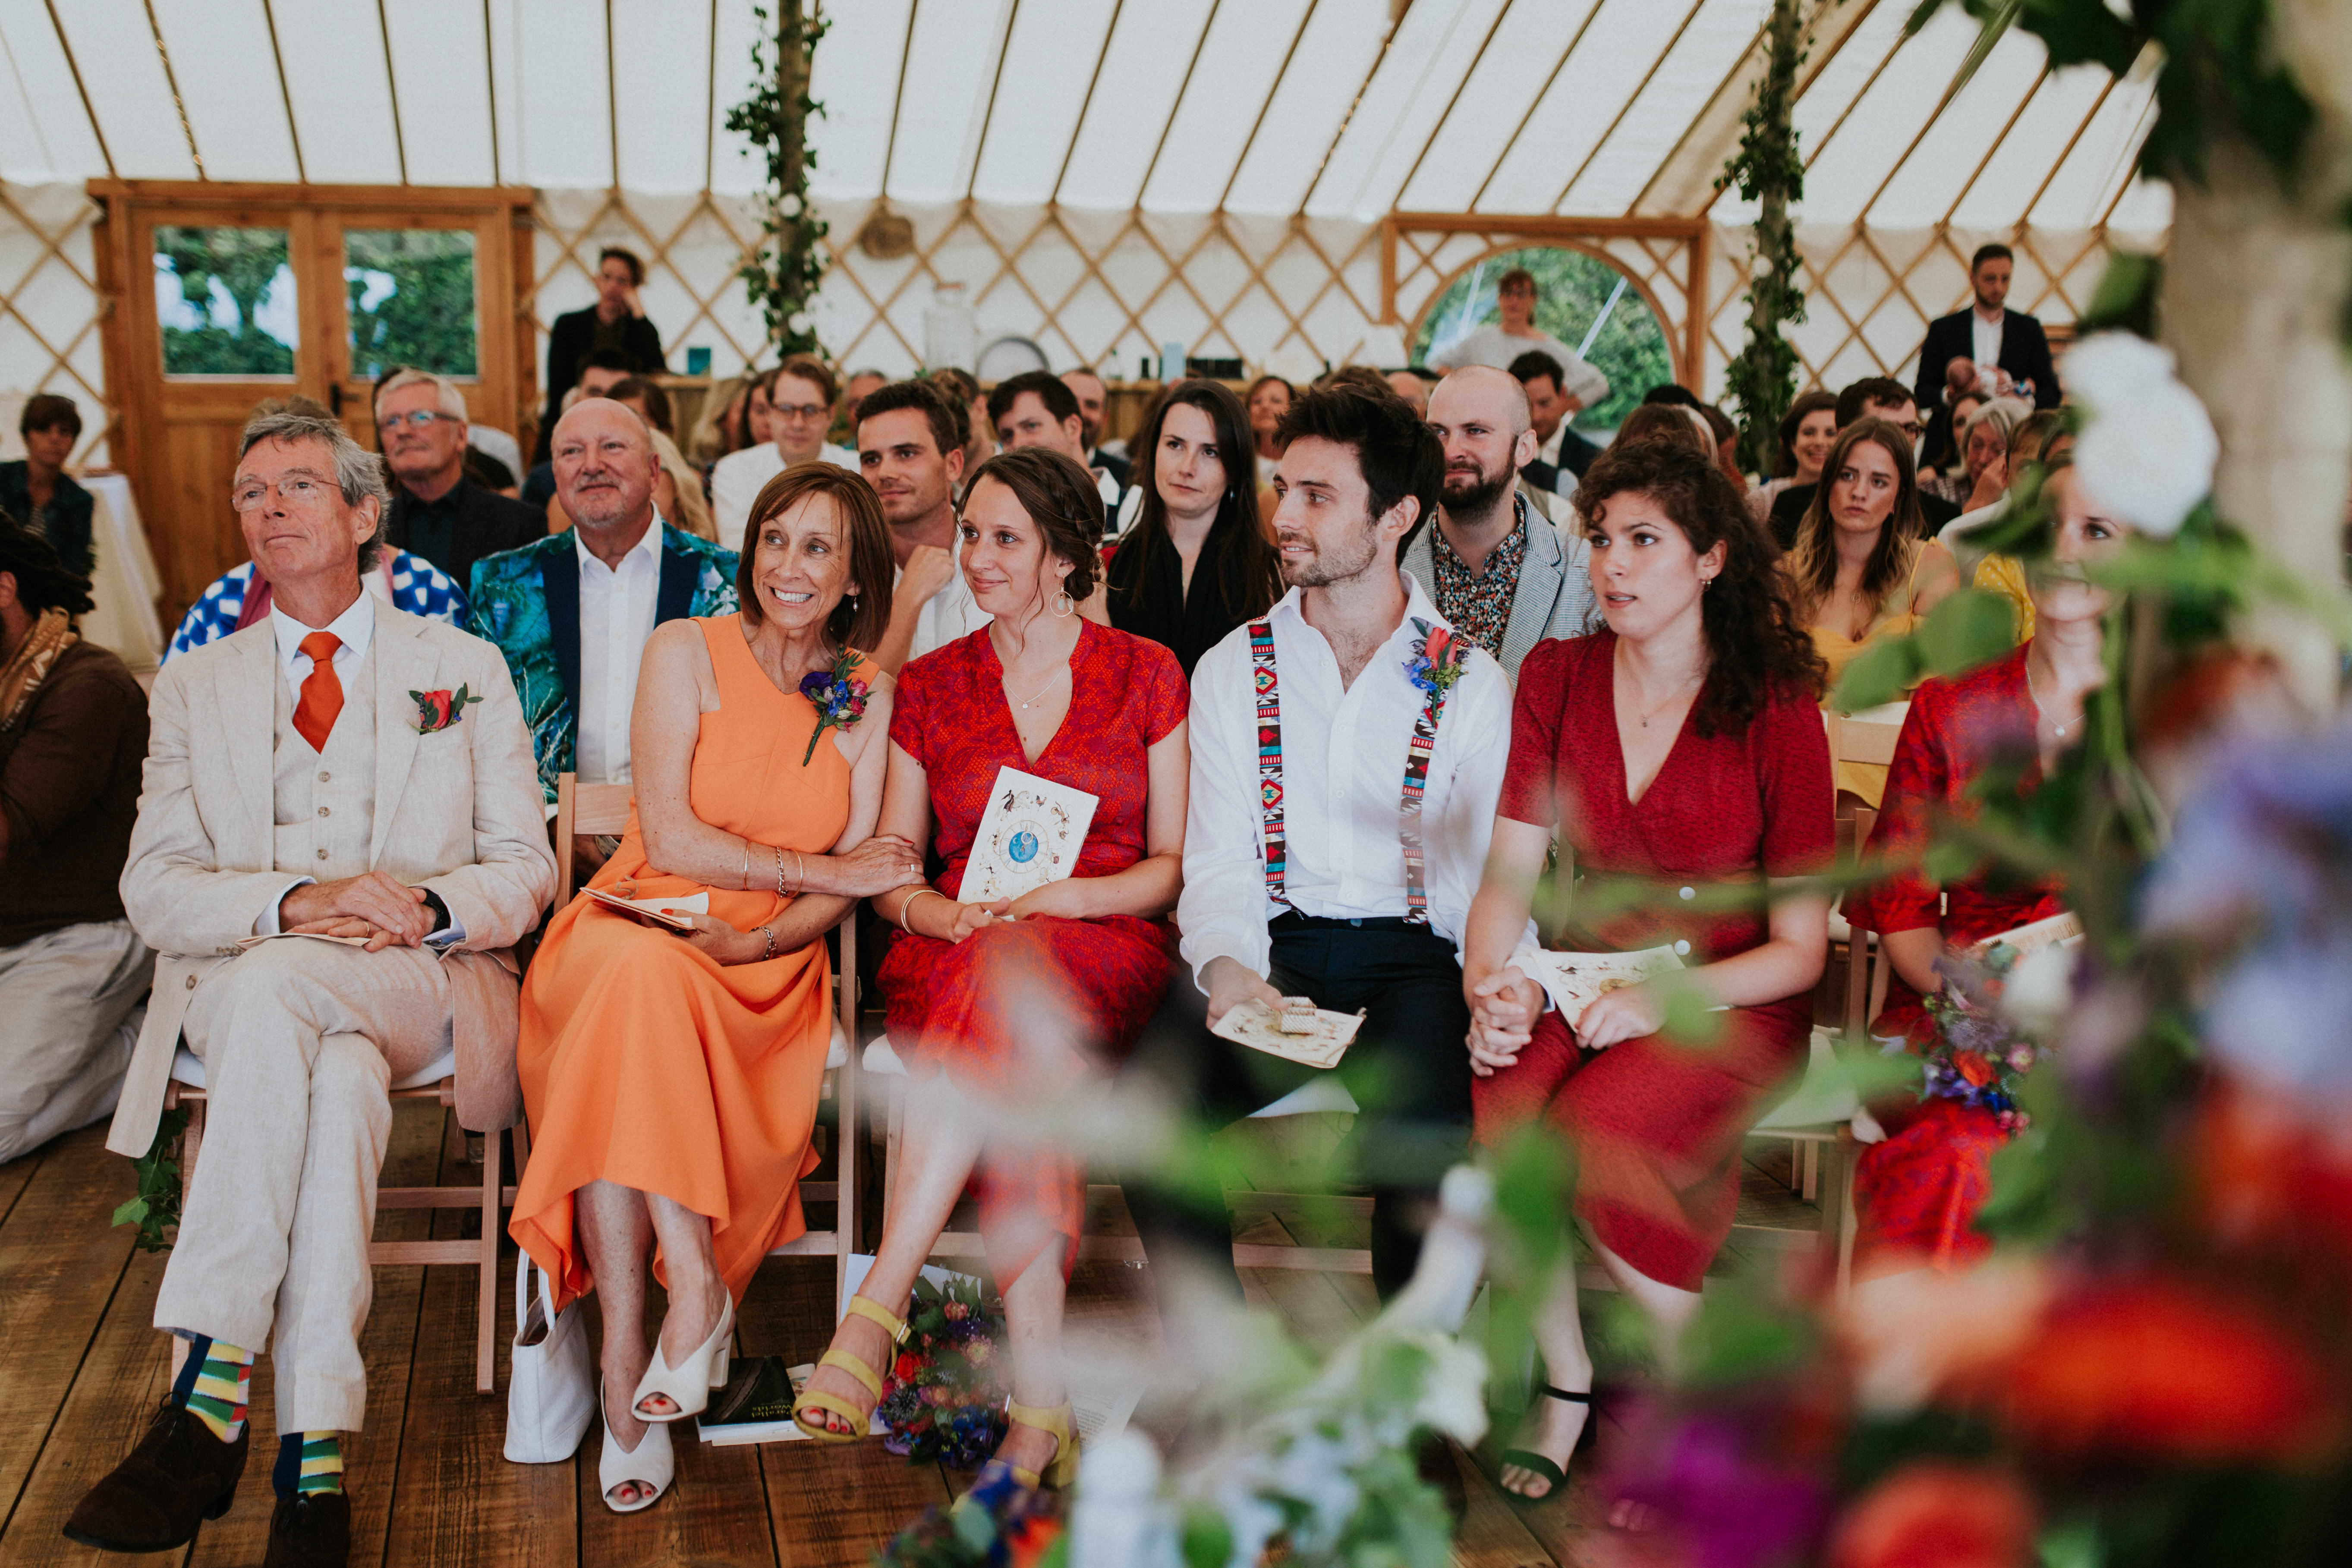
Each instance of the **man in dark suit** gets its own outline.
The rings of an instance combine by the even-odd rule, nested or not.
[[[378,390],[375,407],[380,447],[396,485],[384,535],[389,546],[424,557],[457,584],[467,583],[476,560],[541,539],[547,531],[544,515],[524,504],[478,486],[464,477],[468,429],[463,395],[452,381],[426,372],[409,370],[390,376]]]
[[[1839,395],[1835,414],[1840,431],[1865,416],[1883,419],[1905,430],[1916,447],[1923,427],[1911,393],[1902,384],[1886,377],[1869,377],[1847,385]],[[1784,551],[1793,548],[1798,530],[1819,486],[1811,484],[1788,486],[1774,499],[1769,516],[1769,530]],[[1960,514],[1958,506],[1922,490],[1917,495],[1927,533],[1932,535]]]
[[[1082,461],[1091,468],[1099,468],[1108,473],[1123,490],[1131,483],[1129,458],[1100,449],[1099,442],[1106,420],[1108,398],[1107,385],[1092,369],[1081,367],[1063,374],[1061,379],[1077,400],[1082,424],[1082,441],[1087,450]]]
[[[547,397],[533,457],[534,464],[549,461],[551,432],[563,410],[563,395],[578,383],[588,354],[600,350],[621,354],[626,374],[652,374],[666,369],[659,331],[647,319],[638,293],[644,280],[644,263],[632,250],[609,246],[600,252],[595,280],[599,298],[594,305],[558,316],[551,327],[547,363]]]
[[[1932,322],[1921,351],[1915,390],[1916,405],[1927,422],[1923,467],[1944,462],[1951,449],[1949,399],[1954,393],[1975,389],[1992,396],[2011,390],[2040,409],[2058,406],[2062,391],[2045,333],[2037,318],[2004,309],[2013,272],[2013,256],[2007,246],[1990,244],[1978,248],[1971,260],[1970,280],[1974,297],[1970,306]]]

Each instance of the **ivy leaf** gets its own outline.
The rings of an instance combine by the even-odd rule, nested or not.
[[[1856,712],[1898,700],[1919,679],[1925,669],[1914,637],[1888,639],[1870,646],[1850,662],[1829,700],[1829,706],[1841,712]]]
[[[1182,1553],[1187,1568],[1226,1568],[1234,1551],[1231,1528],[1221,1513],[1208,1504],[1194,1504],[1188,1511],[1181,1526]]]
[[[2112,257],[2089,307],[2078,322],[2078,332],[2084,334],[2115,329],[2155,341],[2154,311],[2163,273],[2163,261],[2160,257],[2117,250]]]
[[[1981,590],[1966,589],[1945,599],[1931,611],[1916,635],[1926,668],[1939,676],[1953,677],[1970,671],[2009,652],[2015,645],[2013,613],[2009,602],[2000,595]]]

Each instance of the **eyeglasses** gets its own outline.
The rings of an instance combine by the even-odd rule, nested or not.
[[[831,411],[826,404],[792,404],[775,403],[771,405],[772,417],[808,421],[828,416]]]
[[[1915,441],[1923,437],[1926,426],[1920,422],[1915,420],[1910,422],[1899,424],[1895,426],[1904,432]]]
[[[436,421],[446,421],[452,423],[466,423],[457,417],[436,410],[418,410],[404,414],[394,414],[378,417],[379,431],[393,431],[405,424],[414,428],[423,428]]]
[[[255,479],[239,484],[233,489],[231,499],[233,510],[242,514],[262,509],[273,489],[284,504],[307,508],[323,504],[330,493],[337,493],[337,487],[323,479],[312,476],[298,474],[274,483]]]

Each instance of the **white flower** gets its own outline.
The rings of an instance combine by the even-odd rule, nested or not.
[[[793,313],[787,320],[787,326],[794,334],[807,334],[814,326],[813,317],[804,310]]]
[[[1434,1428],[1466,1447],[1474,1447],[1485,1436],[1487,1424],[1485,1395],[1488,1370],[1483,1353],[1474,1346],[1463,1344],[1445,1335],[1431,1334],[1422,1340],[1432,1359],[1412,1416],[1415,1423]]]
[[[2067,353],[2063,367],[2065,383],[2085,404],[2092,417],[2074,446],[2074,465],[2085,489],[2145,533],[2160,538],[2173,536],[2197,504],[2210,491],[2219,449],[2218,437],[2203,404],[2176,377],[2172,352],[2127,333],[2101,332],[2084,339]]]
[[[803,204],[798,195],[785,194],[776,204],[775,210],[780,216],[787,220],[797,219],[803,211]]]
[[[2000,1009],[2027,1035],[2044,1041],[2056,1037],[2072,1001],[2072,982],[2078,957],[2077,946],[2053,944],[2035,951],[2020,961],[2007,976],[2000,999]]]

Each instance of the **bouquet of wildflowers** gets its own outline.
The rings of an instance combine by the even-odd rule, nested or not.
[[[2021,1131],[2031,1120],[2016,1104],[2018,1083],[2042,1056],[2042,1049],[2021,1034],[2000,1004],[2010,976],[2021,956],[2017,949],[1997,942],[1975,956],[1946,954],[1936,961],[1946,985],[1923,1000],[1936,1034],[1925,1047],[1923,1098],[1953,1100],[1992,1112],[2003,1131]]]
[[[887,1429],[885,1448],[918,1462],[938,1461],[957,1468],[977,1468],[992,1454],[1008,1427],[1003,1405],[1008,1393],[1001,1373],[1004,1352],[1003,1322],[985,1312],[976,1283],[952,1279],[944,1289],[919,1279],[908,1319],[910,1331],[887,1374],[877,1413]]]
[[[903,1530],[876,1557],[877,1568],[1064,1568],[1069,1557],[1060,1496],[1042,1490],[1024,1496],[1009,1473],[1000,1471],[963,1495],[950,1510],[934,1506]]]

